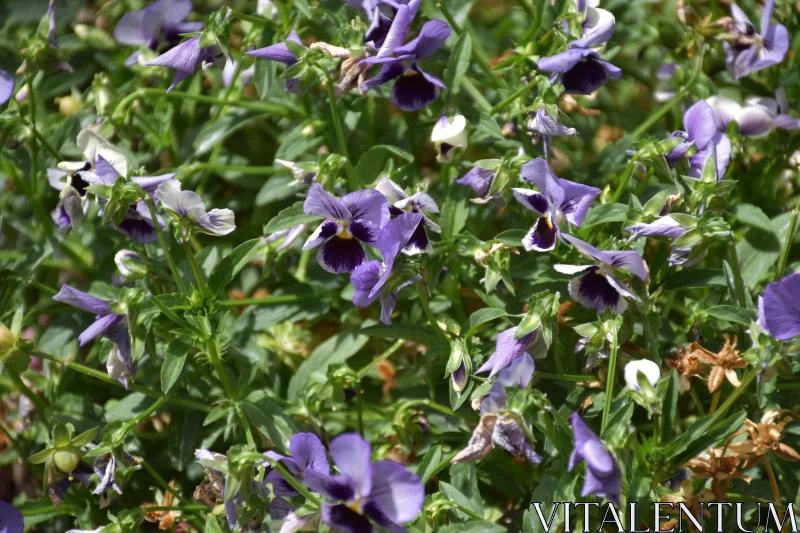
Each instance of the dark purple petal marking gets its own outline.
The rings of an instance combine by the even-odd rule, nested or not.
[[[396,81],[391,94],[391,100],[394,105],[405,111],[416,111],[432,103],[438,98],[440,91],[440,85],[430,79],[433,77],[424,73],[414,65],[405,71],[403,75]]]
[[[620,293],[614,288],[600,269],[593,269],[571,280],[569,286],[569,292],[573,299],[585,306],[600,311],[610,308],[619,313],[623,312],[627,307],[627,303]]]
[[[523,245],[526,251],[538,251],[543,252],[552,250],[555,246],[558,230],[551,220],[549,215],[544,215],[539,218],[534,226],[522,240]]]
[[[345,505],[332,505],[327,503],[323,503],[321,509],[321,517],[323,522],[335,530],[344,533],[373,533],[374,528],[366,517],[352,510]]]
[[[322,245],[317,254],[317,258],[318,262],[323,269],[329,272],[337,274],[344,273],[349,273],[362,263],[367,260],[367,256],[359,241],[353,238],[342,238],[338,236],[334,236]]]

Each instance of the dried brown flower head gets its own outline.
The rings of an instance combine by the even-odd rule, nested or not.
[[[793,448],[782,442],[784,437],[783,430],[789,422],[800,418],[797,414],[787,410],[768,410],[762,417],[758,424],[748,419],[744,421],[745,429],[737,434],[747,434],[748,439],[742,442],[729,445],[730,450],[738,453],[750,455],[745,462],[744,468],[749,468],[759,463],[769,451],[773,451],[778,457],[787,461],[795,462],[800,461],[800,454]],[[789,414],[776,422],[776,418],[785,414]]]
[[[714,493],[710,490],[705,488],[695,494],[691,480],[685,480],[681,483],[679,491],[675,494],[668,494],[662,497],[663,502],[676,504],[683,503],[691,512],[693,516],[699,517],[701,510],[701,505],[714,501]],[[679,525],[679,518],[663,523],[659,529],[662,531],[668,531],[673,529]],[[702,512],[706,518],[710,518],[710,512],[706,509]],[[690,530],[697,531],[690,522]]]
[[[176,519],[179,515],[178,511],[146,510],[150,507],[168,507],[173,505],[174,499],[173,492],[167,491],[158,503],[153,503],[143,504],[141,508],[145,510],[145,518],[148,522],[157,523],[159,530],[167,531],[172,529]],[[175,480],[169,482],[169,488],[174,490],[175,484]]]
[[[678,372],[680,381],[680,390],[681,394],[687,392],[691,387],[690,378],[700,375],[707,368],[699,354],[707,351],[698,343],[694,342],[683,347],[678,353],[674,354],[665,361],[668,367],[674,368]]]
[[[708,379],[708,391],[713,394],[718,391],[721,387],[725,379],[735,387],[739,386],[740,382],[734,369],[746,368],[747,363],[741,356],[741,352],[736,349],[737,340],[736,336],[731,336],[725,335],[725,343],[722,349],[716,354],[702,347],[695,353],[703,362],[713,366]]]
[[[741,479],[749,483],[752,478],[741,473],[742,467],[741,463],[749,458],[746,454],[734,453],[726,447],[719,449],[709,449],[706,453],[696,457],[688,462],[686,466],[691,469],[697,479],[712,479],[712,491],[716,500],[721,502],[727,492],[729,483],[733,479]]]

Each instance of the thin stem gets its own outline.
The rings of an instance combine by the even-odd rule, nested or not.
[[[34,87],[34,80],[33,69],[28,64],[27,73],[28,95],[31,127],[33,131],[37,131],[36,110],[36,91]],[[35,134],[31,141],[32,148],[31,167],[31,179],[34,193],[38,195],[38,138]]]
[[[57,363],[63,366],[112,385],[125,388],[120,382],[104,373],[77,363],[46,353],[33,351],[29,355]],[[211,407],[205,403],[183,398],[173,396],[168,399],[169,403],[178,406],[207,413],[211,411]],[[153,389],[134,383],[130,383],[128,389],[133,392],[138,392],[155,399],[160,399],[163,395]]]
[[[397,341],[390,347],[367,365],[357,372],[357,377],[359,380],[364,377],[381,363],[392,355],[405,344],[406,340],[402,339]]]
[[[518,2],[517,2],[531,19],[536,20],[537,18],[535,12],[534,13],[532,6],[526,1],[528,0],[518,0]]]
[[[159,223],[157,223],[158,218],[153,200],[148,195],[144,195],[144,200],[148,207],[152,220],[155,222],[154,225],[158,240],[163,250],[169,267],[173,277],[181,293],[188,296],[189,295],[181,277],[178,269],[173,259],[168,247]]]
[[[356,392],[357,396],[356,400],[357,406],[357,418],[358,430],[359,434],[364,435],[363,410],[362,385],[360,378],[355,381],[356,387]]]
[[[240,61],[237,62],[233,75],[229,84],[223,96],[223,101],[228,102],[235,86],[235,83],[242,69],[243,62],[242,59],[244,58],[240,58]],[[221,105],[217,107],[217,108],[211,120],[213,122],[217,120],[222,114],[227,106],[225,105]]]
[[[6,364],[6,368],[10,377],[16,388],[36,406],[37,410],[43,414],[47,413],[48,407],[47,402],[42,398],[36,394],[26,385],[17,371]]]
[[[739,307],[743,308],[747,308],[747,302],[745,298],[745,291],[735,243],[732,239],[728,243],[728,251],[734,276],[734,283]]]
[[[783,244],[773,281],[777,281],[781,279],[782,272],[785,270],[794,236],[795,235],[800,217],[800,199],[793,209],[789,227],[785,242]]]
[[[187,173],[192,173],[203,170],[216,170],[222,172],[239,172],[252,175],[273,175],[278,168],[274,166],[257,166],[235,165],[230,165],[206,162],[198,162],[188,165],[185,169]]]
[[[534,375],[542,379],[559,381],[576,382],[594,382],[598,381],[597,376],[590,374],[566,374],[541,372],[537,371]]]
[[[198,286],[198,290],[201,295],[205,295],[206,287],[203,274],[199,266],[189,243],[189,239],[183,239],[183,245],[186,256],[192,270]]]
[[[348,178],[348,184],[351,191],[359,190],[364,188],[364,184],[360,177],[352,166],[346,141],[344,135],[341,119],[338,112],[336,104],[336,97],[334,87],[334,80],[329,77],[326,86],[330,108],[331,116],[341,155],[345,157],[345,168]]]
[[[782,505],[782,501],[780,491],[778,486],[776,477],[768,456],[766,454],[764,457],[764,465],[768,478],[774,501],[777,505]]]
[[[529,83],[513,92],[507,97],[490,109],[490,114],[494,114],[505,109],[509,105],[528,92],[529,90],[537,85],[538,81],[535,77]],[[524,0],[520,0],[520,4],[524,2]]]
[[[619,201],[627,186],[627,184],[631,177],[635,168],[637,161],[635,154],[629,162],[626,168],[622,178],[611,200],[611,203],[616,203]]]
[[[280,460],[276,460],[270,457],[265,455],[264,459],[269,462],[272,467],[280,473],[284,480],[285,480],[299,493],[309,501],[319,506],[320,501],[318,497],[310,492],[303,484],[292,476]]]
[[[478,89],[469,77],[464,77],[462,80],[462,86],[470,95],[481,110],[491,114],[492,107],[491,104],[482,93],[480,89]]]
[[[750,383],[754,380],[758,373],[757,368],[751,368],[745,375],[740,384],[719,408],[714,412],[714,416],[718,421],[746,390]]]
[[[712,401],[711,405],[709,409],[709,414],[711,415],[715,414],[716,411],[719,404],[722,389],[720,388],[713,394]]]
[[[215,339],[211,339],[206,345],[208,358],[218,378],[222,384],[226,394],[234,406],[234,408],[243,426],[248,444],[252,447],[255,447],[255,441],[250,424],[241,408],[239,401],[238,391],[234,387],[221,361],[216,345]]]
[[[250,305],[261,305],[265,306],[313,300],[317,300],[321,297],[318,295],[308,295],[288,294],[286,295],[277,295],[258,298],[248,298],[237,300],[222,300],[216,303],[221,307],[236,307]]]
[[[137,458],[142,466],[151,476],[162,489],[172,494],[179,503],[186,503],[186,500],[159,475],[141,456]]]
[[[39,142],[56,160],[60,160],[62,158],[58,152],[49,142],[39,130],[35,127],[33,123],[28,123],[27,125]]]
[[[705,416],[705,410],[694,388],[690,387],[689,391],[692,399],[697,409],[700,416]]]
[[[657,122],[669,112],[676,104],[680,102],[689,91],[697,79],[699,74],[702,70],[703,66],[705,51],[705,44],[700,44],[700,53],[697,64],[690,78],[685,85],[678,90],[673,98],[666,102],[652,114],[638,127],[631,134],[632,139],[638,139],[652,127]]]
[[[644,332],[648,342],[648,346],[651,353],[654,358],[656,363],[660,363],[661,361],[657,337],[655,334],[649,321],[647,313],[641,312],[640,313]]]
[[[427,286],[421,281],[415,283],[416,284],[420,300],[425,314],[431,326],[439,338],[447,345],[449,345],[449,341],[439,325],[437,320],[435,318],[430,307]]]
[[[606,428],[609,421],[614,389],[614,383],[618,352],[618,329],[614,323],[612,333],[611,353],[610,353],[603,411],[601,426],[601,434]]]
[[[117,435],[124,435],[131,429],[135,427],[138,422],[147,418],[154,414],[157,411],[165,404],[169,401],[169,395],[164,395],[159,398],[150,406],[144,411],[127,422],[114,433]]]

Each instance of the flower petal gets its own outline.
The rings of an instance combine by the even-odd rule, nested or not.
[[[461,178],[456,180],[455,182],[461,185],[467,186],[472,188],[478,197],[484,198],[488,193],[496,173],[495,171],[479,167],[473,167]]]
[[[727,97],[720,95],[716,95],[704,100],[712,108],[716,122],[717,129],[720,131],[725,131],[730,123],[730,122],[735,121],[742,111],[742,106],[737,102]],[[686,123],[686,115],[683,122]],[[699,120],[703,120],[703,117],[699,117]]]
[[[4,70],[0,68],[0,105],[4,105],[12,96],[15,84],[14,78],[11,74]]]
[[[736,118],[739,128],[740,134],[750,137],[757,137],[765,135],[769,133],[778,126],[772,116],[766,108],[756,105],[752,105],[743,108]]]
[[[106,302],[89,294],[63,284],[58,294],[53,297],[53,300],[82,309],[82,310],[93,313],[97,315],[110,313],[109,304]]]
[[[390,57],[390,61],[382,64],[380,72],[372,78],[363,82],[360,86],[360,90],[362,93],[388,82],[402,75],[405,71],[405,66],[400,62]]]
[[[22,513],[14,506],[4,501],[0,501],[0,532],[7,533],[22,533],[25,527]]]
[[[342,221],[350,220],[352,216],[349,210],[338,200],[325,191],[321,185],[317,183],[313,183],[309,188],[306,199],[304,203],[304,212],[310,215],[314,215],[333,220]]]
[[[303,246],[303,250],[306,250],[314,248],[320,245],[328,239],[336,235],[340,227],[335,221],[329,220],[324,220],[308,238]]]
[[[91,325],[79,335],[78,339],[81,347],[100,335],[104,335],[109,330],[125,319],[121,315],[109,314],[99,318]]]
[[[350,281],[354,285],[355,291],[353,297],[353,304],[358,307],[366,307],[372,304],[380,294],[373,290],[385,274],[385,270],[381,265],[380,261],[373,260],[367,261],[358,266],[351,274]]]
[[[585,18],[583,24],[583,37],[569,44],[569,48],[595,48],[607,42],[613,36],[615,29],[615,18],[609,11],[599,8],[591,7],[587,9]]]
[[[416,111],[434,102],[438,97],[443,84],[439,79],[424,72],[415,65],[412,65],[412,67],[406,70],[400,78],[396,81],[391,94],[391,100],[394,105],[400,109],[406,111]]]
[[[313,472],[327,474],[330,472],[330,467],[324,447],[318,436],[312,433],[299,433],[294,435],[290,441],[290,450],[292,458],[299,464],[303,471],[310,467]]]
[[[365,510],[369,515],[371,509],[377,508],[383,516],[387,517],[396,524],[401,524],[415,519],[421,511],[425,496],[424,487],[421,479],[410,472],[404,465],[388,460],[381,460],[372,465],[372,488],[365,506]]]
[[[609,308],[616,313],[621,314],[627,309],[627,302],[609,281],[602,271],[598,269],[589,271],[571,280],[568,287],[569,294],[577,302],[587,307],[601,312],[606,309]]]
[[[526,208],[536,213],[541,215],[548,212],[548,201],[544,194],[539,193],[529,189],[519,188],[512,188],[513,195],[518,202]]]
[[[409,197],[408,193],[388,177],[384,177],[375,185],[375,189],[382,193],[389,204],[394,204]]]
[[[514,338],[516,328],[510,328],[500,333],[497,338],[496,343],[496,349],[489,359],[478,369],[477,373],[491,371],[489,378],[492,377],[510,365],[517,359],[523,355],[536,338],[537,334],[535,331],[518,339]]]
[[[687,110],[684,115],[683,120],[684,126],[689,136],[689,140],[693,140],[698,149],[701,150],[705,148],[717,132],[717,122],[714,112],[709,104],[704,101],[699,101]]]
[[[384,195],[374,189],[365,189],[344,195],[341,200],[341,204],[351,215],[351,220],[363,219],[375,225],[379,231],[389,219],[389,214],[388,203]]]
[[[364,219],[356,219],[348,227],[350,234],[361,242],[372,247],[376,246],[380,230],[378,226]]]
[[[425,23],[416,38],[406,44],[395,49],[394,53],[398,55],[410,54],[417,60],[425,59],[435,54],[451,34],[451,28],[447,23],[441,20],[435,19]]]
[[[553,250],[556,243],[556,238],[559,233],[557,227],[552,223],[550,215],[544,215],[539,217],[536,223],[521,241],[526,251],[535,251],[544,252]]]
[[[248,51],[245,55],[250,55],[258,58],[272,60],[280,62],[290,66],[296,63],[297,59],[295,56],[284,42],[281,42],[276,44],[262,48]],[[296,33],[292,30],[287,40],[291,40],[299,44],[302,44]]]
[[[540,71],[555,73],[563,73],[567,72],[577,65],[581,60],[595,53],[590,50],[586,50],[579,48],[572,48],[553,56],[540,58],[538,62],[538,67]]]
[[[362,263],[367,260],[367,256],[359,241],[352,238],[346,239],[335,236],[324,243],[317,253],[317,261],[323,269],[334,274],[349,273]]]
[[[795,273],[787,276],[777,282],[767,285],[762,301],[759,317],[769,334],[779,341],[786,341],[800,335],[800,273]]]
[[[370,493],[372,486],[372,479],[373,473],[371,459],[371,446],[361,435],[354,433],[347,433],[338,436],[332,440],[329,447],[330,453],[338,470],[352,481],[356,497],[367,497]]]
[[[384,263],[387,269],[391,269],[398,254],[402,250],[407,246],[414,235],[422,226],[423,215],[416,213],[407,213],[388,221],[381,231],[377,241],[378,247],[382,254]],[[422,230],[424,233],[424,226]]]
[[[332,505],[327,503],[323,503],[321,509],[322,521],[335,530],[344,533],[373,533],[374,529],[368,519],[345,505]]]

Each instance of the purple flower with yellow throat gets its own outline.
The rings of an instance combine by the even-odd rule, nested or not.
[[[524,207],[540,215],[538,221],[523,239],[523,246],[528,251],[550,251],[555,247],[556,237],[561,235],[560,224],[565,221],[575,226],[580,226],[588,211],[591,204],[601,191],[594,187],[580,184],[559,178],[552,172],[544,159],[536,159],[523,166],[520,173],[523,179],[537,186],[541,192],[537,192],[530,189],[518,188],[512,189],[515,197]]]
[[[570,281],[568,289],[570,294],[575,301],[589,308],[596,309],[599,313],[606,309],[610,309],[616,313],[623,313],[627,308],[627,299],[639,300],[639,298],[625,286],[623,282],[616,277],[615,270],[617,269],[629,272],[643,281],[647,280],[647,267],[641,256],[636,251],[602,251],[571,235],[563,234],[562,238],[573,245],[581,254],[595,261],[600,264],[582,266],[558,264],[553,266],[557,271],[564,274],[572,274],[583,273]]]
[[[377,246],[383,257],[382,261],[374,260],[363,262],[351,273],[351,280],[355,289],[353,300],[353,304],[359,307],[367,307],[380,297],[381,305],[381,322],[387,325],[391,325],[391,316],[397,304],[397,294],[399,290],[420,278],[412,278],[397,285],[389,284],[393,274],[394,263],[401,250],[403,250],[421,225],[423,216],[418,213],[405,213],[387,222],[381,231],[377,241]]]
[[[398,533],[406,531],[402,524],[414,520],[421,511],[425,496],[424,486],[421,479],[407,470],[405,466],[390,460],[383,460],[371,463],[372,446],[358,434],[348,433],[332,439],[329,450],[340,475],[333,476],[306,470],[305,481],[309,488],[336,503],[322,502],[322,521],[335,530],[352,533],[371,533],[375,531],[372,521],[384,530]]]
[[[304,251],[321,246],[316,258],[321,267],[331,273],[350,273],[368,258],[361,243],[375,248],[381,230],[389,219],[389,208],[385,197],[375,189],[360,190],[346,195],[339,200],[325,191],[320,184],[314,183],[309,189],[304,205],[305,213],[326,218],[303,245]]]
[[[398,5],[395,18],[383,44],[375,56],[361,60],[364,64],[381,66],[379,73],[372,78],[362,83],[360,91],[364,92],[397,79],[391,93],[391,100],[394,105],[405,111],[413,111],[421,109],[437,99],[441,90],[446,88],[443,82],[437,77],[426,72],[419,66],[419,62],[434,55],[449,37],[451,30],[446,22],[436,19],[426,22],[423,26],[418,37],[402,45],[421,0],[413,0],[407,5]]]

